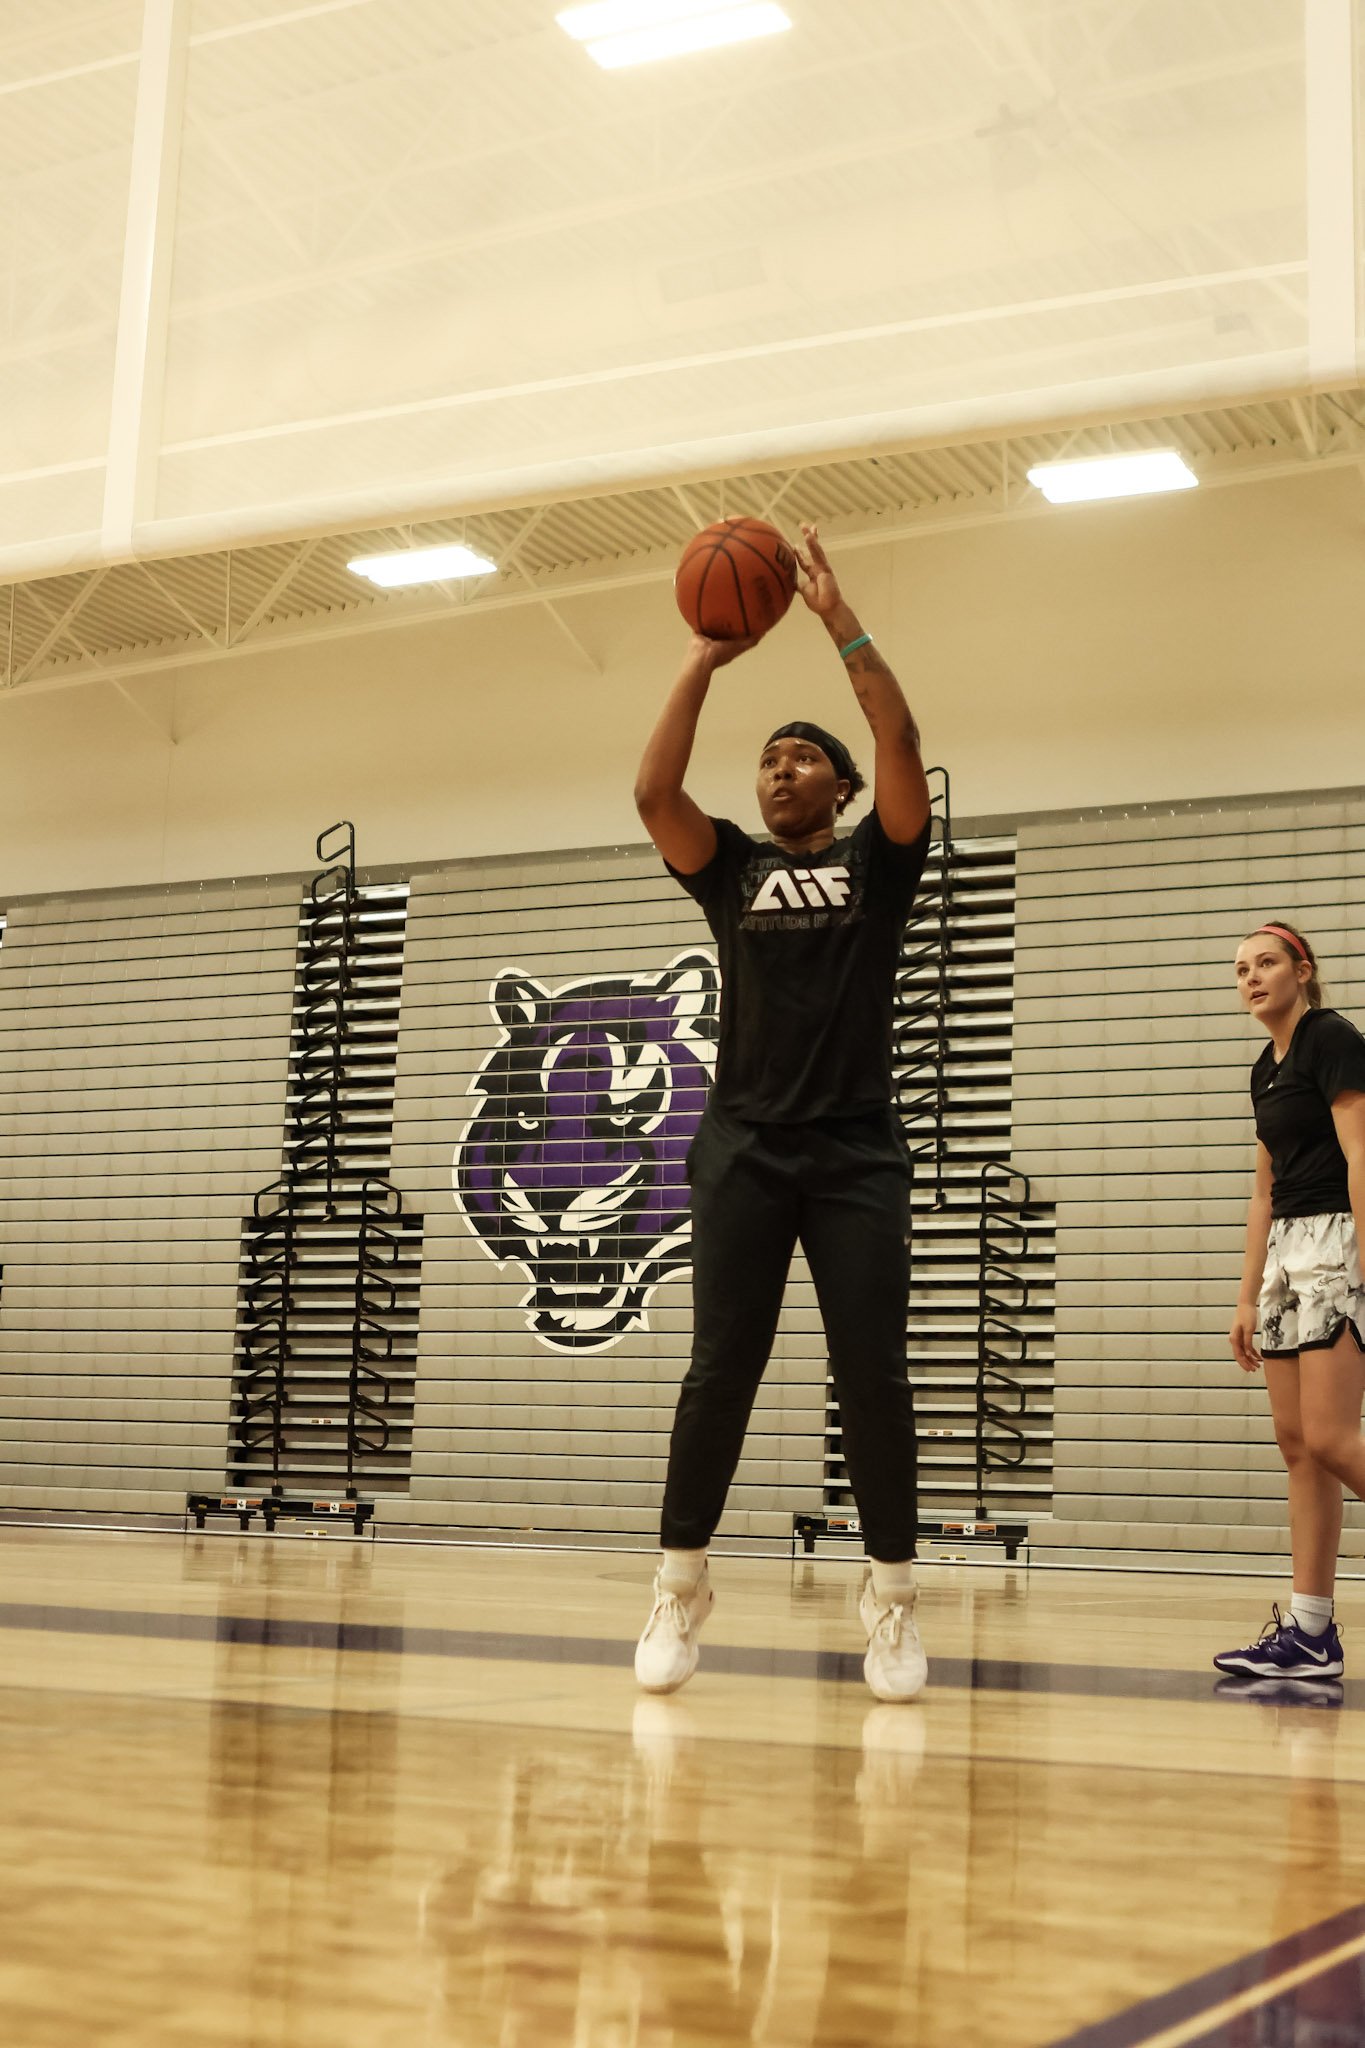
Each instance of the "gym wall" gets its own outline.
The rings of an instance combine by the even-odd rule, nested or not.
[[[1053,1521],[1034,1540],[1073,1556],[1119,1548],[1135,1561],[1234,1564],[1285,1551],[1285,1481],[1261,1376],[1247,1377],[1233,1363],[1225,1337],[1235,1307],[1255,1153],[1247,1078],[1266,1037],[1239,1007],[1230,964],[1241,939],[1269,916],[1286,915],[1310,935],[1321,963],[1327,1002],[1362,1023],[1365,997],[1359,937],[1365,914],[1365,793],[1355,790],[1305,800],[1153,807],[1025,823],[1018,838],[1014,1068],[1015,1159],[1057,1203],[1057,1303]],[[1365,1515],[1348,1501],[1344,1555],[1365,1556]]]
[[[221,1490],[226,1476],[242,1224],[254,1195],[280,1171],[302,876],[49,900],[14,906],[0,951],[0,1510],[180,1514],[187,1489]],[[585,1307],[580,1328],[548,1344],[529,1334],[522,1299],[535,1283],[553,1294],[554,1260],[496,1266],[457,1208],[451,1175],[457,1147],[481,1104],[469,1086],[504,1034],[491,1000],[500,980],[538,991],[551,1016],[586,979],[608,1034],[624,996],[659,988],[660,1056],[637,1081],[646,1094],[660,1063],[676,1086],[717,997],[710,936],[694,906],[664,875],[651,849],[619,854],[457,864],[415,876],[408,907],[392,1159],[405,1209],[425,1217],[411,1480],[380,1495],[379,1519],[488,1534],[652,1541],[675,1391],[685,1366],[689,1321],[680,1257],[640,1247],[646,1282],[605,1333]],[[812,1289],[799,1257],[785,1327],[761,1395],[722,1538],[786,1539],[793,1509],[820,1507],[824,1466],[825,1368]],[[611,1227],[613,1191],[585,1175],[576,1264]]]
[[[178,886],[11,903],[0,958],[0,1506],[20,1510],[181,1512],[186,1489],[223,1483],[243,1216],[252,1193],[279,1173],[298,920],[298,885],[293,879]]]
[[[1261,1041],[1237,1007],[1228,964],[1239,937],[1268,913],[1298,914],[1321,948],[1331,1000],[1358,1017],[1365,994],[1353,951],[1365,897],[1365,791],[1311,801],[1187,805],[1025,820],[1019,830],[1012,1154],[1057,1215],[1055,1503],[1032,1541],[1061,1555],[1269,1561],[1283,1550],[1283,1486],[1261,1384],[1235,1373],[1223,1337],[1235,1295],[1252,1151],[1245,1076]],[[177,1513],[186,1488],[221,1484],[225,1468],[241,1222],[253,1194],[279,1170],[301,877],[15,903],[0,954],[0,1120],[4,1156],[0,1310],[0,1508]],[[544,1341],[527,1323],[563,1274],[511,1256],[499,1267],[457,1206],[452,1175],[457,1148],[478,1145],[481,1071],[514,1026],[554,1022],[577,999],[609,1030],[623,995],[656,989],[675,1025],[705,998],[705,926],[647,849],[450,863],[412,876],[398,1046],[393,1176],[425,1227],[411,1482],[380,1501],[380,1520],[490,1534],[647,1544],[652,1537],[668,1427],[687,1345],[687,1282],[663,1260],[640,1322],[597,1343],[610,1274],[591,1275],[584,1342]],[[783,1540],[792,1510],[821,1504],[824,1365],[810,1287],[800,1265],[723,1534],[731,1542]],[[582,1236],[602,1225],[604,1190],[584,1173]],[[678,1078],[678,1032],[666,1028],[664,1060]]]

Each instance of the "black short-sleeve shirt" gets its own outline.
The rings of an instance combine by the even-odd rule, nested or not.
[[[1343,1090],[1365,1090],[1365,1039],[1351,1022],[1332,1009],[1314,1009],[1301,1016],[1282,1061],[1276,1062],[1274,1044],[1267,1045],[1251,1070],[1251,1093],[1258,1137],[1270,1154],[1272,1166],[1272,1216],[1288,1217],[1349,1212],[1350,1205],[1347,1164],[1335,1131],[1331,1105]]]
[[[892,1100],[892,1025],[894,989],[902,938],[927,856],[931,825],[909,846],[890,841],[873,811],[849,834],[818,853],[797,855],[751,837],[730,820],[714,819],[718,850],[705,868],[688,876],[669,870],[700,905],[717,943],[722,982],[720,1037],[713,1100],[746,1121],[786,1123],[860,1114]]]

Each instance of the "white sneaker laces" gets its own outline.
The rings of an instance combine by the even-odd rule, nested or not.
[[[661,1592],[657,1599],[645,1630],[646,1637],[653,1632],[657,1624],[667,1620],[682,1638],[686,1639],[690,1633],[690,1622],[686,1611],[677,1595],[671,1591]]]
[[[883,1640],[891,1648],[895,1648],[900,1640],[903,1626],[904,1610],[902,1603],[894,1603],[878,1617],[873,1634]]]

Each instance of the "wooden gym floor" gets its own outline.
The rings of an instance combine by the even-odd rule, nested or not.
[[[852,1564],[717,1560],[718,1601],[697,1679],[673,1700],[642,1699],[628,1669],[652,1566],[646,1558],[278,1539],[0,1531],[0,1927],[0,2037],[14,2048],[425,2048],[697,2048],[753,2042],[779,2048],[1122,2048],[1126,2045],[1365,2043],[1365,1674],[1292,1703],[1219,1695],[1207,1653],[1255,1633],[1277,1588],[1265,1581],[930,1567],[921,1576],[932,1689],[915,1706],[881,1707],[862,1688]],[[1365,1635],[1365,1591],[1343,1601],[1348,1653]]]

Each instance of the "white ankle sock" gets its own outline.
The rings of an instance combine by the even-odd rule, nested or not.
[[[1292,1596],[1291,1613],[1294,1622],[1304,1633],[1315,1636],[1323,1633],[1330,1625],[1333,1615],[1333,1600],[1331,1596],[1311,1596],[1295,1591]]]
[[[678,1549],[664,1548],[660,1584],[663,1590],[683,1596],[694,1591],[706,1570],[708,1553],[706,1549]]]
[[[880,1608],[899,1604],[907,1604],[915,1590],[914,1567],[913,1560],[886,1562],[869,1559],[874,1596]]]

